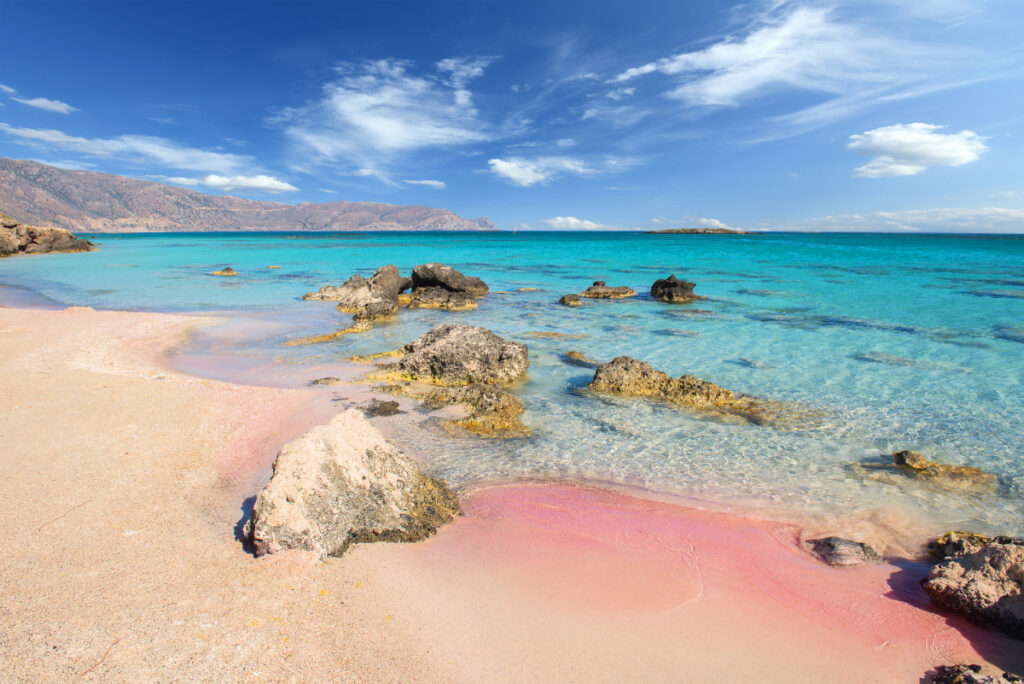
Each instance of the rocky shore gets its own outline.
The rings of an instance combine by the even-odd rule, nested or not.
[[[60,228],[34,226],[20,223],[0,212],[0,258],[22,254],[42,254],[52,252],[80,252],[94,249],[94,245],[86,239],[75,237],[70,231]]]

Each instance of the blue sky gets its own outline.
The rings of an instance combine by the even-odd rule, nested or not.
[[[502,228],[660,228],[726,225],[741,228],[1024,232],[1024,4],[1018,0],[879,0],[875,2],[618,2],[437,2],[49,2],[0,3],[5,39],[0,71],[0,155],[167,182],[206,192],[289,202],[347,200],[442,206],[468,217],[487,216]]]

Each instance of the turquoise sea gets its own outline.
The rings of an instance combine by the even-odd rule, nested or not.
[[[941,527],[969,527],[983,532],[1024,533],[1024,237],[837,234],[651,235],[628,233],[412,233],[362,234],[181,234],[96,236],[100,251],[0,260],[0,301],[18,305],[88,305],[98,308],[222,313],[230,320],[223,328],[200,331],[180,359],[205,351],[228,352],[239,361],[210,372],[220,377],[253,383],[302,384],[350,356],[394,349],[444,321],[477,324],[530,346],[530,380],[514,390],[526,404],[531,438],[507,440],[453,438],[428,427],[392,435],[457,487],[516,478],[565,477],[620,484],[694,497],[726,507],[750,506],[811,515],[849,515],[885,507]],[[394,322],[320,346],[286,347],[287,339],[345,328],[349,318],[326,303],[301,301],[304,293],[391,262],[407,274],[415,264],[440,261],[487,281],[493,292],[472,312],[401,311]],[[816,411],[816,418],[799,431],[726,423],[645,401],[600,398],[581,393],[593,372],[564,364],[559,356],[572,349],[602,361],[626,353],[673,375],[688,373],[756,396],[797,402]],[[932,460],[982,467],[1001,478],[996,493],[971,497],[919,485],[883,483],[857,476],[847,465],[901,449],[924,451]],[[580,291],[596,280],[632,287],[642,294],[637,299],[593,302],[576,310],[556,305],[559,295]],[[652,281],[673,274],[694,282],[706,300],[688,305],[665,305],[646,296]],[[207,275],[226,264],[240,271],[233,279]],[[563,333],[570,338],[537,338],[532,333]]]

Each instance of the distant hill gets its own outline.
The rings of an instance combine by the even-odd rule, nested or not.
[[[266,230],[348,231],[427,230],[457,231],[464,230],[495,230],[488,218],[466,219],[446,209],[361,202],[343,202],[288,204],[211,195],[163,184],[96,172],[65,170],[34,162],[0,157],[0,206],[19,222],[47,226],[56,226],[76,232],[132,232]]]
[[[649,234],[746,234],[744,231],[726,228],[678,228],[674,229],[669,229],[644,231]]]

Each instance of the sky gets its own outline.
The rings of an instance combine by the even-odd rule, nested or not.
[[[939,0],[691,2],[680,0],[439,1],[287,2],[1,0],[4,51],[0,64],[0,156],[159,181],[204,192],[294,203],[345,200],[440,206],[470,218],[487,215],[500,229],[640,229],[730,227],[741,229],[1024,232],[1024,3],[1020,0]]]

